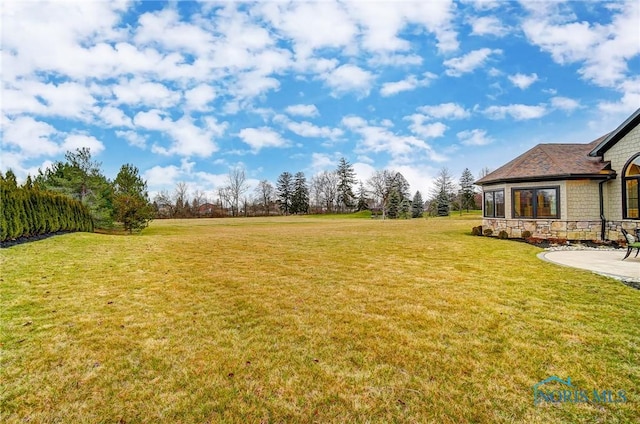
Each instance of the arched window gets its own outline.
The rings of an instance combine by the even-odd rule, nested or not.
[[[640,192],[640,153],[638,153],[628,162],[623,171],[622,186],[623,184],[623,217],[626,219],[640,219],[640,210],[639,206]]]

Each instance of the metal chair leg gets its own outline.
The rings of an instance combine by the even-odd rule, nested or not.
[[[633,248],[629,247],[628,246],[626,254],[624,258],[621,260],[625,260],[630,254],[632,250],[632,249]]]

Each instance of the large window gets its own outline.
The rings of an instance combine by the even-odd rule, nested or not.
[[[640,219],[640,210],[639,206],[640,190],[640,153],[633,157],[625,167],[623,174],[622,185],[623,183],[623,217],[626,219]]]
[[[494,190],[490,191],[484,191],[484,217],[494,217],[505,218],[505,209],[504,190]]]
[[[512,194],[513,218],[520,218],[543,219],[555,218],[559,218],[560,214],[558,205],[559,195],[559,187],[544,187],[539,188],[513,189]]]

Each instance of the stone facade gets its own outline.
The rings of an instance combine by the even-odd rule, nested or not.
[[[532,237],[544,239],[559,239],[576,241],[577,240],[600,240],[601,224],[600,220],[547,220],[543,219],[527,220],[515,219],[483,218],[483,230],[489,228],[493,230],[493,234],[496,235],[502,230],[506,231],[510,238],[521,238],[524,231],[529,231]]]

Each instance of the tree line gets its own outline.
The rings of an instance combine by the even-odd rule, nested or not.
[[[58,161],[44,171],[40,169],[35,177],[27,176],[25,183],[19,188],[11,170],[3,177],[2,208],[4,221],[0,223],[0,232],[7,235],[5,240],[60,231],[92,231],[96,228],[105,229],[113,229],[119,225],[130,233],[146,227],[155,214],[150,202],[147,191],[147,183],[140,177],[138,169],[129,163],[122,166],[115,179],[111,181],[102,174],[100,163],[92,160],[89,148],[82,148],[72,152],[66,152],[64,161]],[[30,205],[49,204],[54,205],[54,209],[36,206],[31,214],[26,212],[30,207],[23,198],[30,198]],[[19,207],[15,210],[14,205],[24,204],[25,214]],[[22,234],[18,235],[18,228],[23,229]],[[43,225],[42,220],[48,221]]]
[[[426,212],[432,215],[447,215],[453,210],[476,209],[473,174],[466,168],[457,186],[447,168],[440,170],[428,200],[418,190],[411,196],[409,183],[401,173],[390,170],[378,170],[366,181],[357,181],[354,166],[342,157],[334,170],[326,170],[315,175],[309,181],[303,172],[282,171],[274,184],[266,179],[260,181],[250,194],[245,169],[237,167],[230,170],[224,184],[216,189],[217,199],[208,200],[204,192],[196,190],[190,199],[188,185],[182,181],[178,183],[173,193],[166,190],[160,192],[152,199],[157,218],[184,218],[203,217],[288,215],[292,214],[347,213],[371,209],[373,215],[391,219],[421,217]]]
[[[93,231],[93,221],[89,210],[79,201],[64,195],[41,190],[29,180],[22,186],[18,186],[14,173],[10,169],[4,176],[0,171],[0,197],[2,201],[2,209],[0,213],[0,243],[24,237],[30,237],[62,231]]]

